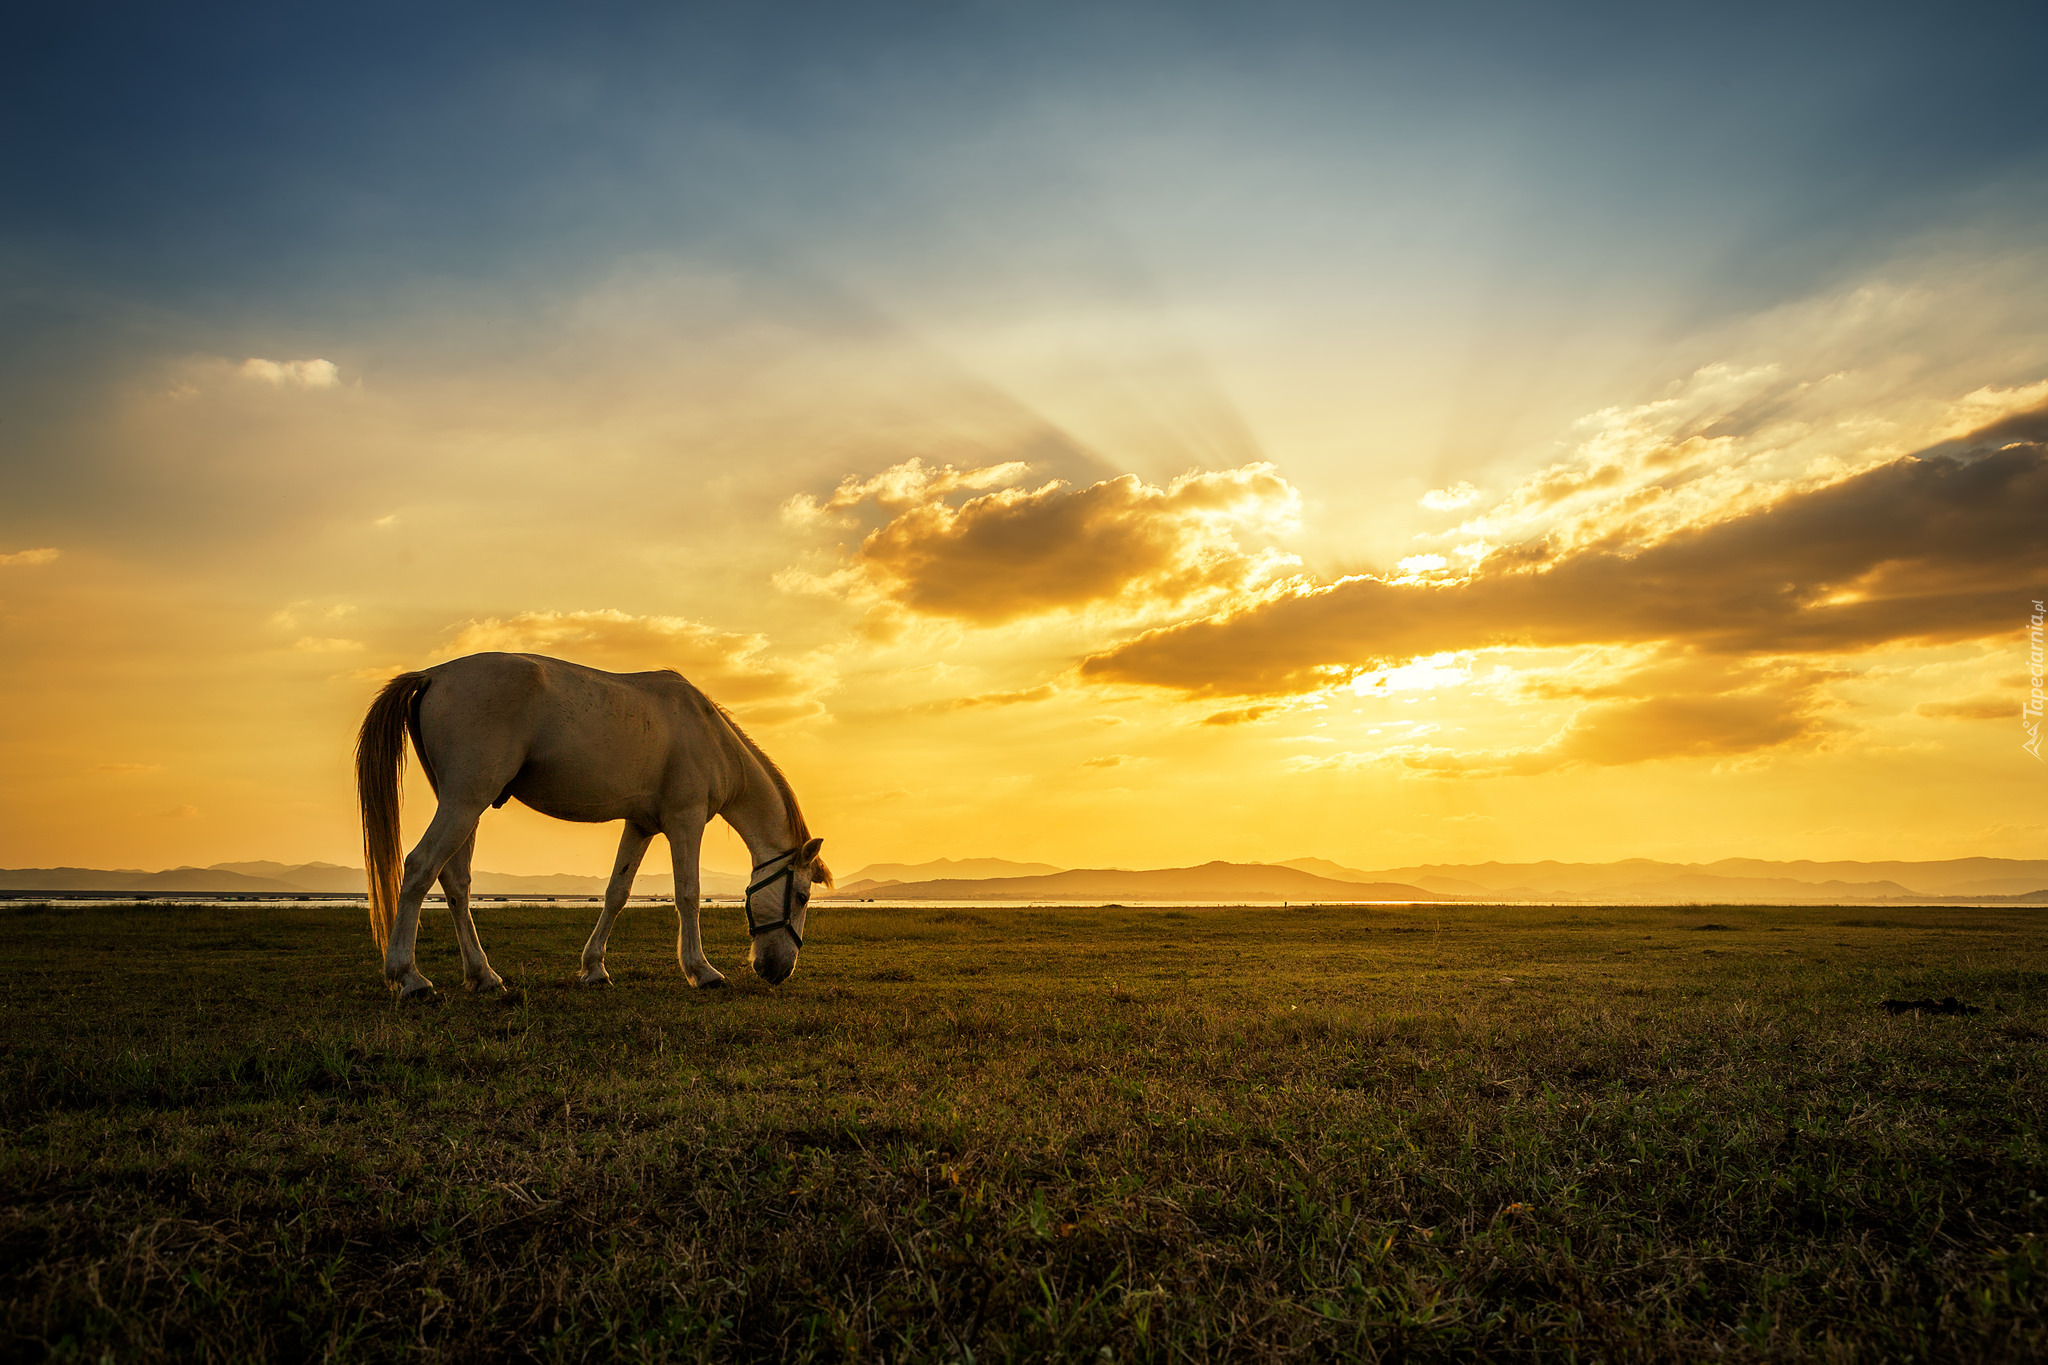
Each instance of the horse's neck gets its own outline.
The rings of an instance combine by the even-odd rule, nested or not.
[[[744,777],[741,789],[721,813],[748,846],[753,862],[757,865],[790,848],[795,840],[783,795],[763,763],[742,743],[740,765]]]

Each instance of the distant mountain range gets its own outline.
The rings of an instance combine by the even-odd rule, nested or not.
[[[1410,885],[1333,879],[1283,865],[1215,862],[1194,867],[1150,870],[1096,869],[1071,870],[1043,875],[891,881],[855,880],[828,894],[843,898],[957,899],[1304,900],[1366,900],[1441,901],[1459,898]]]
[[[1676,864],[1641,858],[1601,864],[1554,862],[1414,865],[1374,871],[1350,869],[1324,859],[1300,858],[1284,864],[1338,880],[1403,881],[1456,895],[1514,900],[1609,900],[1660,903],[1703,901],[1785,903],[1925,897],[1979,898],[2023,895],[2048,888],[2048,860],[1973,858],[1923,862],[1789,861],[1731,858],[1705,864]]]
[[[846,898],[937,899],[1298,899],[1556,901],[1602,900],[1644,903],[1829,903],[1921,899],[2048,898],[2048,860],[1976,858],[1921,862],[1789,861],[1732,858],[1706,864],[1679,864],[1639,858],[1604,864],[1537,863],[1434,864],[1362,871],[1322,858],[1299,858],[1276,864],[1209,863],[1200,867],[1137,872],[1110,869],[967,876],[956,863],[879,864],[864,868],[831,893]],[[1303,873],[1326,885],[1285,881],[1278,868]],[[987,858],[970,863],[1018,867]]]
[[[824,895],[855,899],[1191,900],[1600,901],[1647,903],[1835,903],[1917,899],[2048,899],[2048,860],[1969,858],[1926,862],[1774,861],[1732,858],[1705,864],[1675,864],[1640,858],[1601,864],[1555,862],[1416,865],[1371,871],[1307,856],[1272,865],[1220,862],[1170,869],[1060,869],[1053,865],[989,858],[870,864]],[[272,894],[364,892],[364,872],[344,864],[247,861],[157,871],[54,868],[0,870],[0,890]],[[478,871],[472,889],[484,895],[599,895],[607,878],[572,874],[523,875]],[[706,894],[729,896],[744,891],[746,874],[707,869],[702,880]],[[635,894],[670,896],[670,875],[642,873]]]

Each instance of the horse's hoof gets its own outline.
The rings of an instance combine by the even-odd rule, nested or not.
[[[578,980],[580,985],[591,988],[604,988],[612,986],[612,981],[607,972],[594,976],[579,976]]]
[[[694,983],[698,989],[707,990],[724,988],[728,985],[724,977],[718,976],[699,983]]]
[[[501,978],[488,981],[471,981],[464,983],[470,992],[488,997],[505,993],[507,988]]]
[[[430,983],[406,988],[398,995],[398,1001],[401,1005],[433,1003],[437,998],[436,990]]]

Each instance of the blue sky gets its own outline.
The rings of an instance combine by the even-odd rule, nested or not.
[[[1719,7],[1649,18],[1634,7],[1441,6],[1410,14],[1350,6],[925,6],[604,8],[572,14],[452,5],[336,9],[47,7],[9,20],[4,223],[18,280],[91,282],[137,302],[208,313],[327,305],[334,293],[402,289],[422,276],[516,284],[574,273],[625,252],[678,251],[772,272],[816,249],[930,253],[963,272],[998,264],[977,240],[947,260],[952,232],[1089,238],[1091,201],[1128,178],[1193,240],[1263,222],[1273,244],[1321,248],[1386,226],[1385,194],[1454,233],[1473,233],[1566,286],[1603,267],[1642,277],[1695,268],[1698,248],[1720,249],[1695,308],[1751,307],[1974,212],[1996,229],[2037,208],[2046,121],[2032,88],[2044,23],[2037,8]],[[1464,220],[1470,180],[1510,177],[1483,198],[1516,214],[1508,230]],[[1085,279],[1089,263],[1042,246],[1040,263]],[[1099,241],[1068,249],[1082,258],[1114,254]],[[1417,200],[1448,190],[1441,214]]]

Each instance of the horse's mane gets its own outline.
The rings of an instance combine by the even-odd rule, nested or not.
[[[715,701],[710,702],[744,746],[765,768],[782,799],[797,847],[807,844],[812,837],[797,798],[786,776],[780,768],[743,729],[729,710]],[[832,881],[831,874],[820,858],[813,863],[812,879],[829,886]]]
[[[786,776],[780,768],[742,728],[729,710],[715,702],[714,704],[740,741],[767,770],[784,803],[796,844],[806,843],[811,836],[797,798]]]

